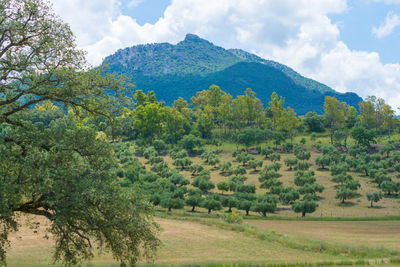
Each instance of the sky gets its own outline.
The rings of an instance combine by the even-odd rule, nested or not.
[[[382,98],[396,110],[400,107],[400,0],[208,0],[50,0],[57,15],[70,25],[79,47],[86,50],[88,61],[94,66],[100,64],[104,58],[120,49],[139,44],[162,42],[176,43],[184,39],[187,33],[195,34],[225,48],[239,48],[256,54],[266,59],[275,60],[288,66],[305,76],[326,84],[339,92],[355,92],[364,98],[371,95]]]

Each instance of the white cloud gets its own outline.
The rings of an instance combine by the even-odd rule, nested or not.
[[[384,22],[377,28],[375,27],[372,28],[372,33],[378,38],[382,38],[391,34],[395,29],[396,28],[400,26],[400,18],[398,15],[391,12],[387,14],[387,15]]]
[[[139,5],[144,1],[142,0],[130,0],[127,4],[128,7],[131,8],[137,7]]]
[[[250,1],[238,0],[173,0],[164,13],[163,17],[153,24],[139,25],[134,18],[123,15],[119,12],[120,3],[116,0],[97,0],[95,8],[89,4],[77,4],[79,0],[52,0],[55,4],[58,13],[69,23],[76,34],[79,45],[88,51],[88,60],[96,65],[100,63],[103,58],[119,49],[137,44],[157,42],[168,42],[175,43],[182,40],[186,33],[194,33],[221,46],[228,48],[240,48],[288,65],[305,76],[315,79],[343,92],[353,91],[364,97],[372,94],[383,98],[396,108],[400,102],[400,64],[382,64],[378,54],[351,50],[340,39],[340,29],[327,17],[331,13],[342,13],[348,9],[346,0],[254,0]],[[67,5],[69,9],[58,9]]]

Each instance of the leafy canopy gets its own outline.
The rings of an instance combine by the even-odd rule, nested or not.
[[[124,97],[130,88],[123,78],[118,79],[112,75],[105,75],[98,70],[88,68],[83,52],[76,49],[73,35],[68,26],[55,16],[46,2],[39,0],[0,0],[0,197],[0,265],[5,264],[9,232],[19,230],[15,215],[22,213],[44,216],[50,223],[48,230],[55,239],[54,260],[69,265],[77,265],[81,260],[93,258],[93,243],[110,251],[114,258],[125,264],[133,264],[142,256],[151,255],[160,242],[155,236],[158,228],[152,218],[152,206],[138,193],[131,189],[124,189],[117,183],[115,171],[117,164],[109,144],[97,136],[96,131],[87,125],[88,119],[100,116],[113,120],[127,103]],[[31,109],[36,105],[41,105],[35,109]],[[54,113],[58,109],[63,112]]]

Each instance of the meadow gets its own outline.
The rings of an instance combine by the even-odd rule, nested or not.
[[[311,152],[311,169],[315,171],[316,182],[323,185],[325,189],[321,194],[316,212],[309,214],[304,218],[290,209],[290,205],[279,203],[277,211],[264,218],[257,213],[251,211],[249,216],[245,216],[244,212],[233,208],[245,218],[241,224],[231,224],[222,220],[221,216],[227,213],[226,208],[208,214],[206,209],[199,207],[193,212],[187,207],[169,212],[157,206],[156,221],[161,227],[160,237],[162,244],[154,259],[141,261],[138,265],[176,266],[180,265],[207,266],[359,266],[367,265],[381,266],[397,266],[400,255],[400,222],[399,217],[400,201],[398,197],[384,198],[373,208],[369,207],[370,203],[364,194],[377,188],[368,178],[358,173],[351,174],[360,181],[359,197],[348,201],[343,205],[335,197],[335,185],[328,170],[322,170],[315,165],[315,159],[320,153],[312,147],[305,148]],[[11,248],[8,254],[8,266],[59,266],[50,264],[54,243],[51,237],[44,234],[49,224],[45,219],[20,216],[21,229],[11,235]],[[281,153],[282,168],[279,172],[284,186],[294,186],[294,171],[284,166],[285,158],[294,156],[290,153]],[[105,253],[95,256],[91,262],[86,262],[86,266],[119,266],[106,251]],[[231,161],[234,167],[240,165],[232,155],[230,144],[223,144],[219,155],[221,161]],[[268,190],[259,188],[258,178],[260,171],[248,170],[246,184],[256,184],[258,194],[264,194]],[[187,169],[176,168],[171,157],[167,154],[162,157],[171,169],[176,169],[189,181],[193,180],[192,173]],[[221,174],[218,168],[208,166],[212,182],[216,184],[227,179],[227,176]],[[204,160],[197,155],[190,158],[194,164],[204,164]],[[138,157],[139,161],[150,171],[151,166],[145,157]],[[256,159],[261,159],[266,164],[270,163],[260,155],[255,155]],[[32,225],[29,221],[38,221],[41,223]],[[220,193],[216,187],[211,192]],[[398,179],[393,172],[392,179]],[[207,149],[213,149],[210,145]]]

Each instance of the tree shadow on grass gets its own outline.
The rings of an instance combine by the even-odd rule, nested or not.
[[[352,207],[356,205],[356,203],[350,202],[346,202],[342,203],[343,202],[339,203],[338,202],[337,206],[342,207]]]
[[[367,207],[370,209],[382,209],[386,208],[382,206],[378,206],[374,205],[373,207],[369,206]]]

